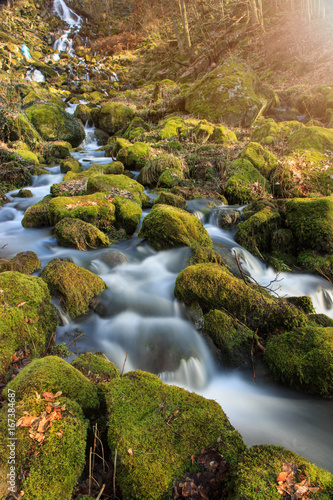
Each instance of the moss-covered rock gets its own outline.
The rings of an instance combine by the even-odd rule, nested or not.
[[[270,118],[265,120],[261,119],[257,121],[254,125],[254,129],[250,138],[254,141],[264,145],[272,145],[280,141],[284,141],[288,139],[294,132],[300,129],[304,128],[304,124],[298,121],[287,121],[278,123],[274,120]]]
[[[0,258],[0,273],[2,273],[6,271],[12,271],[12,263],[8,260]]]
[[[276,337],[271,338],[267,344],[265,354],[265,361],[267,362],[274,377],[285,384],[297,389],[320,395],[324,397],[332,397],[333,393],[333,327],[325,328],[310,326],[309,327],[296,329]]]
[[[44,148],[43,153],[45,159],[47,163],[51,163],[55,160],[69,158],[71,153],[72,148],[70,143],[65,141],[54,141],[54,142],[46,144]],[[63,170],[62,173],[66,173]]]
[[[192,254],[189,260],[189,264],[192,265],[204,263],[212,263],[217,264],[221,266],[225,265],[219,253],[211,248],[201,247],[196,247],[192,249]]]
[[[329,472],[319,468],[301,456],[280,446],[268,445],[256,445],[247,450],[239,457],[238,462],[235,468],[232,472],[232,486],[230,496],[233,500],[281,500],[281,495],[277,489],[277,479],[281,472],[284,463],[296,464],[298,469],[295,478],[295,482],[299,483],[308,477],[310,480],[310,487],[320,487],[319,492],[310,495],[319,500],[330,500],[333,489],[333,476]]]
[[[258,329],[260,333],[271,333],[276,329],[288,330],[306,324],[306,316],[292,305],[280,300],[274,299],[260,291],[250,284],[245,284],[242,280],[235,277],[224,267],[210,263],[206,263],[189,266],[178,275],[175,285],[175,296],[180,300],[184,301],[186,305],[197,302],[205,313],[213,309],[218,309],[230,313],[253,330]]]
[[[220,125],[214,127],[214,131],[211,137],[210,136],[210,141],[214,143],[223,145],[237,142],[237,137],[235,133],[227,128],[227,127]]]
[[[163,205],[155,205],[150,212],[144,219],[139,233],[139,237],[147,238],[148,242],[156,249],[158,250],[181,246],[188,246],[193,247],[197,246],[212,247],[212,242],[208,234],[201,221],[191,214],[183,210],[171,206]]]
[[[82,123],[85,124],[88,122],[91,117],[91,109],[88,105],[84,104],[79,104],[76,108],[74,112],[74,116],[80,120],[81,120]]]
[[[300,149],[305,150],[310,149],[314,149],[321,152],[325,152],[326,150],[333,151],[333,129],[328,129],[321,127],[311,126],[313,127],[305,127],[298,130],[291,135],[288,140],[289,146],[293,149]]]
[[[142,168],[138,177],[138,181],[143,185],[152,187],[156,185],[162,173],[168,169],[175,170],[180,172],[184,171],[185,167],[184,163],[181,159],[176,156],[172,154],[162,154],[148,161],[144,167]]]
[[[41,277],[47,284],[51,293],[59,296],[60,301],[64,308],[73,318],[84,313],[88,310],[90,300],[104,291],[106,286],[103,280],[89,271],[69,262],[58,259],[54,259],[43,270]]]
[[[234,366],[249,364],[251,357],[251,349],[254,333],[249,329],[240,324],[236,319],[231,317],[223,311],[216,310],[212,310],[204,316],[204,333],[212,339],[215,345],[221,352],[223,365]]]
[[[134,115],[134,110],[125,105],[113,102],[110,102],[103,105],[100,110],[98,116],[98,127],[109,134],[112,135],[116,133],[130,123]]]
[[[79,357],[72,361],[72,366],[73,366],[87,377],[91,379],[95,383],[102,381],[108,381],[115,378],[119,377],[120,375],[119,371],[116,366],[112,362],[108,361],[105,355],[101,353],[88,353],[82,353]]]
[[[233,465],[238,455],[245,447],[239,433],[232,428],[225,414],[217,403],[174,386],[163,385],[158,377],[144,372],[136,371],[127,374],[110,382],[106,396],[109,414],[109,428],[108,437],[110,449],[117,448],[119,463],[117,476],[124,499],[155,500],[171,497],[173,481],[191,467],[191,456],[196,455],[205,447],[219,439],[220,451],[226,461]]]
[[[96,175],[88,179],[87,188],[87,193],[94,193],[105,192],[114,197],[122,196],[137,202],[141,206],[144,196],[143,192],[144,188],[141,184],[125,175]]]
[[[184,177],[182,172],[178,170],[170,169],[168,169],[163,172],[160,176],[157,183],[158,187],[166,188],[170,189],[178,185]]]
[[[19,156],[28,162],[33,164],[35,165],[39,165],[39,160],[38,156],[34,153],[30,151],[19,149],[16,152]]]
[[[60,169],[61,173],[66,173],[70,171],[75,173],[79,173],[83,170],[81,165],[78,160],[72,157],[67,157],[61,161],[60,164]]]
[[[140,221],[142,213],[142,210],[139,204],[132,200],[121,196],[114,199],[115,210],[116,220],[117,224],[126,231],[126,233],[130,235],[134,233]]]
[[[141,170],[145,165],[146,161],[150,158],[151,154],[151,148],[147,143],[137,142],[132,145],[127,146],[119,150],[117,154],[117,159],[125,165],[129,169]]]
[[[80,250],[86,250],[101,247],[107,247],[110,243],[109,238],[101,231],[91,224],[90,224],[79,219],[71,218],[64,218],[55,225],[54,234],[59,245],[65,246],[74,247]]]
[[[32,194],[31,190],[26,189],[22,189],[17,193],[17,197],[25,198],[29,198],[33,197],[33,192]]]
[[[61,413],[61,418],[52,420],[45,428],[44,432],[39,434],[39,438],[45,436],[41,445],[31,437],[32,430],[30,426],[18,426],[14,432],[17,439],[15,450],[16,454],[15,465],[17,471],[28,471],[28,474],[16,475],[16,485],[17,491],[23,491],[27,498],[32,498],[36,500],[70,500],[77,486],[78,479],[83,471],[85,463],[85,454],[87,430],[87,422],[84,418],[81,408],[75,401],[62,397],[56,400],[63,409]],[[22,417],[45,417],[49,403],[44,399],[37,399],[34,394],[21,400],[16,410],[16,416],[17,422]],[[10,470],[8,462],[8,450],[5,446],[0,448],[1,452],[0,465],[6,476]],[[0,415],[0,426],[2,431],[5,418],[8,419],[7,408],[5,405]],[[47,391],[47,384],[42,388],[42,392]]]
[[[223,122],[228,125],[249,127],[265,108],[267,104],[267,99],[259,91],[261,90],[258,78],[250,69],[248,66],[232,57],[230,57],[223,65],[218,67],[193,84],[187,95],[185,105],[187,111],[201,118],[206,118],[215,122]]]
[[[24,251],[26,252],[21,252],[14,256],[10,261],[12,265],[12,270],[25,274],[30,274],[40,269],[41,265],[40,261],[36,253],[29,251]]]
[[[43,104],[35,104],[29,107],[26,112],[29,119],[44,140],[51,141],[56,141],[60,140],[69,142],[74,147],[78,147],[85,137],[85,132],[81,121],[69,114],[60,107],[56,105],[48,103]]]
[[[53,198],[49,203],[49,216],[51,224],[54,225],[61,220],[68,217],[82,220],[95,226],[102,231],[107,231],[112,228],[115,218],[114,214],[115,208],[112,202],[113,199],[102,193],[98,192],[94,194],[85,196],[65,197],[61,197]]]
[[[130,123],[126,130],[124,134],[124,138],[130,141],[133,141],[136,137],[140,136],[145,132],[150,130],[150,128],[148,124],[143,120],[139,117],[135,117]]]
[[[154,205],[163,204],[169,205],[172,206],[183,209],[186,209],[187,203],[186,205],[186,200],[181,196],[176,195],[171,193],[163,192],[161,192],[154,201]]]
[[[55,332],[57,324],[57,316],[56,311],[50,299],[49,291],[44,281],[39,278],[29,276],[13,271],[8,271],[0,274],[1,303],[0,314],[0,372],[7,369],[14,353],[25,345],[29,346],[31,357],[40,356],[43,352],[49,339]]]
[[[298,246],[304,248],[316,250],[322,252],[333,253],[333,201],[331,197],[326,197],[317,199],[294,199],[286,202],[286,220],[295,237]]]
[[[159,124],[158,137],[160,140],[169,139],[178,136],[178,134],[184,133],[184,129],[187,130],[182,117],[173,115],[166,118]]]
[[[254,142],[250,142],[245,148],[240,155],[240,158],[243,158],[251,162],[252,164],[264,177],[269,178],[272,171],[277,165],[277,158],[270,152],[264,149],[260,144]]]
[[[23,114],[19,114],[14,117],[10,117],[6,122],[5,127],[3,132],[5,140],[7,138],[11,141],[22,141],[27,144],[30,148],[35,149],[40,145],[41,139],[37,131],[33,126]]]
[[[32,228],[43,227],[51,225],[49,218],[49,204],[52,197],[51,195],[47,195],[39,202],[32,206],[27,209],[21,222],[23,227],[28,228]]]
[[[94,164],[85,172],[88,174],[92,173],[96,174],[100,174],[115,175],[123,174],[125,169],[123,164],[119,161],[115,161],[107,164]]]
[[[315,313],[315,311],[312,300],[309,296],[302,296],[286,297],[285,300],[290,303],[294,304],[297,307],[303,310],[306,314],[310,314]]]
[[[122,137],[111,137],[108,141],[107,147],[105,149],[106,154],[110,156],[110,152],[113,152],[113,155],[117,155],[118,151],[124,148],[128,147],[132,145],[132,143],[126,139]]]
[[[301,266],[305,271],[313,273],[317,273],[321,275],[330,280],[333,280],[333,257],[332,253],[328,254],[321,254],[315,251],[311,250],[305,250],[300,252],[297,256],[297,264]]]
[[[259,198],[266,195],[270,192],[270,184],[263,176],[253,165],[250,161],[241,158],[232,162],[229,168],[229,177],[225,185],[224,194],[230,204],[246,204]]]

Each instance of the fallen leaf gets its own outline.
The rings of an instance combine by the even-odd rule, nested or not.
[[[38,421],[38,417],[32,416],[24,416],[26,417],[21,417],[16,423],[16,427],[30,427],[37,419]]]
[[[27,303],[28,302],[21,301],[23,302],[21,302],[15,307],[19,308],[23,306],[23,305]]]
[[[128,449],[127,450],[127,454],[131,456],[133,456],[133,452],[131,448],[130,448]]]
[[[288,472],[281,472],[278,477],[277,479],[278,483],[280,481],[284,482],[289,474]]]

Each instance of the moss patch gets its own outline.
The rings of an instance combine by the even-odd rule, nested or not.
[[[25,274],[30,274],[40,269],[41,265],[40,261],[36,253],[29,251],[21,252],[11,259],[12,267],[13,271],[16,271]]]
[[[305,127],[298,130],[291,135],[288,141],[291,148],[296,149],[314,149],[321,152],[325,152],[327,150],[333,151],[333,129],[328,129],[321,127],[311,126],[313,127]]]
[[[245,148],[240,155],[240,158],[243,158],[251,162],[253,165],[264,177],[269,178],[272,171],[277,165],[277,158],[271,153],[263,148],[260,144],[254,142],[250,142]]]
[[[27,209],[21,222],[23,227],[28,228],[32,228],[43,227],[51,225],[49,218],[49,204],[52,197],[51,195],[47,195],[39,202],[32,206]]]
[[[59,245],[74,247],[80,250],[86,250],[94,248],[109,246],[110,242],[107,236],[93,225],[75,218],[64,218],[56,224],[54,231],[55,236]]]
[[[123,196],[136,202],[141,206],[144,196],[143,192],[144,188],[141,184],[125,175],[96,175],[88,179],[87,188],[87,193],[96,193],[103,192],[110,193],[111,197]]]
[[[270,184],[263,176],[253,165],[251,162],[242,158],[232,162],[229,169],[229,177],[226,183],[224,193],[230,205],[231,204],[246,204],[259,198],[266,195],[270,192]]]
[[[187,203],[186,205],[186,200],[181,196],[176,195],[171,193],[161,192],[158,196],[154,201],[154,205],[163,204],[164,204],[172,206],[183,209],[186,209]]]
[[[146,161],[150,158],[151,154],[151,148],[148,144],[141,142],[136,142],[135,144],[125,147],[119,150],[117,154],[117,159],[125,165],[129,169],[141,170],[145,165]]]
[[[100,110],[98,116],[98,127],[102,130],[106,132],[111,135],[115,134],[118,131],[126,126],[132,119],[134,115],[134,110],[125,105],[117,103],[110,102],[103,105]]]
[[[130,235],[134,233],[140,221],[142,213],[142,209],[136,202],[129,199],[125,197],[116,197],[114,200],[115,207],[116,221],[118,225],[126,231],[126,233]]]

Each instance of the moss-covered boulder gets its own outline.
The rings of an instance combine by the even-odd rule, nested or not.
[[[271,206],[267,206],[262,209],[237,226],[237,231],[235,239],[238,243],[255,255],[261,257],[263,252],[269,252],[271,248],[272,235],[274,231],[278,230],[281,224],[281,218],[278,210],[271,207]]]
[[[162,188],[166,188],[170,189],[176,186],[178,186],[183,179],[184,177],[182,172],[178,170],[170,169],[163,171],[158,180],[157,186]]]
[[[88,310],[90,300],[104,291],[106,286],[103,280],[89,271],[74,264],[60,259],[54,259],[43,270],[41,277],[47,284],[51,293],[59,296],[60,301],[65,310],[74,318],[84,313]]]
[[[189,264],[192,265],[204,263],[212,263],[217,264],[221,266],[225,266],[225,265],[219,253],[211,248],[203,247],[194,247],[192,250],[192,254],[189,259]]]
[[[185,167],[184,163],[181,159],[176,156],[172,154],[162,154],[148,161],[144,167],[142,168],[138,177],[138,182],[146,186],[152,187],[156,185],[160,177],[163,172],[170,169],[174,171],[175,170],[180,172],[184,171]]]
[[[232,126],[242,126],[249,127],[267,106],[267,98],[265,98],[261,90],[258,78],[248,66],[232,57],[230,57],[223,65],[218,67],[193,84],[187,95],[185,105],[187,111],[201,118],[205,118],[217,122],[222,122]]]
[[[55,225],[54,234],[57,240],[58,244],[63,246],[74,247],[80,250],[85,250],[109,246],[110,242],[108,237],[101,231],[91,224],[90,224],[79,219],[71,218],[64,218]]]
[[[17,196],[17,197],[24,198],[29,198],[33,197],[33,193],[28,189],[22,189],[18,191]]]
[[[278,123],[271,118],[267,119],[261,119],[257,121],[254,125],[252,134],[251,139],[256,142],[265,145],[271,145],[275,144],[280,141],[284,141],[288,139],[294,132],[300,129],[304,128],[304,124],[298,121],[287,121]]]
[[[74,112],[74,116],[80,120],[81,120],[82,123],[85,124],[88,122],[91,117],[91,107],[85,104],[78,104]]]
[[[55,160],[64,159],[70,157],[71,152],[72,148],[70,143],[66,141],[55,141],[51,143],[46,143],[43,152],[44,157],[47,163],[51,163]],[[62,173],[66,173],[63,170]]]
[[[51,195],[47,195],[39,202],[32,206],[27,209],[21,222],[23,227],[28,228],[34,228],[43,227],[51,225],[49,218],[49,204],[52,197]]]
[[[169,205],[178,208],[182,209],[186,209],[187,203],[186,205],[186,200],[181,196],[170,193],[165,192],[161,192],[154,201],[154,205],[163,204]]]
[[[295,389],[306,391],[312,393],[325,397],[332,397],[333,393],[333,327],[325,328],[310,326],[305,328],[299,328],[276,337],[272,337],[267,344],[264,358],[270,368],[271,372],[276,379]]]
[[[294,199],[286,202],[286,220],[296,239],[297,245],[302,248],[312,249],[322,252],[333,253],[333,199],[330,197],[315,199]]]
[[[59,404],[60,411],[56,412],[44,398],[37,399],[35,394],[21,400],[16,411],[16,421],[20,424],[15,430],[16,441],[15,450],[15,463],[16,471],[29,471],[29,474],[16,474],[14,483],[18,491],[23,491],[27,498],[32,498],[36,500],[70,500],[77,487],[77,482],[85,467],[85,454],[87,431],[87,422],[78,403],[64,397],[57,398],[55,402]],[[0,445],[0,465],[5,478],[11,471],[8,461],[8,445],[3,441],[4,445]],[[4,406],[0,414],[0,425],[1,433],[4,432],[6,421],[8,433],[8,406]],[[35,427],[41,432],[36,431],[32,424],[35,416]],[[47,385],[42,388],[42,392],[47,391]],[[8,494],[8,483],[6,483],[6,489]],[[45,416],[49,417],[49,422]]]
[[[0,372],[7,369],[12,359],[12,355],[18,350],[25,345],[29,347],[31,357],[40,356],[44,351],[46,343],[55,332],[57,325],[57,316],[56,311],[50,299],[50,293],[45,283],[42,279],[25,275],[18,272],[10,271],[0,273],[0,288],[2,291],[0,300],[1,304],[0,313]]]
[[[315,274],[319,274],[323,276],[329,280],[333,280],[333,253],[323,254],[313,250],[304,250],[299,252],[297,256],[297,264],[303,269],[307,271]]]
[[[70,171],[70,172],[79,173],[83,170],[81,165],[79,161],[76,159],[72,157],[67,157],[61,161],[60,164],[60,169],[61,173],[66,173]]]
[[[95,226],[102,231],[107,231],[112,228],[115,218],[114,214],[115,210],[114,204],[111,202],[114,200],[103,193],[98,192],[94,194],[85,196],[65,197],[57,197],[52,199],[49,204],[49,216],[51,224],[54,225],[61,220],[68,217],[82,220]]]
[[[237,142],[237,137],[235,133],[227,128],[227,127],[220,125],[214,127],[214,131],[210,138],[210,142],[211,142],[223,145]]]
[[[110,102],[103,105],[99,111],[98,116],[98,127],[109,134],[112,135],[120,130],[130,123],[134,115],[134,111],[129,107],[123,104],[112,102]]]
[[[98,193],[103,192],[108,193],[110,197],[122,196],[127,198],[136,202],[141,206],[144,196],[143,192],[144,188],[141,184],[125,175],[113,175],[110,174],[106,175],[99,175],[93,176],[88,179],[87,188],[87,193]]]
[[[333,151],[333,129],[328,129],[321,127],[312,126],[310,127],[305,127],[298,130],[291,135],[288,140],[289,146],[293,149],[314,149],[321,152],[325,152],[326,150]]]
[[[227,366],[237,366],[247,364],[249,364],[251,357],[251,349],[253,338],[253,331],[239,323],[236,319],[231,317],[223,311],[216,310],[212,310],[204,316],[204,333],[212,339],[215,345],[221,352],[221,362]]]
[[[319,487],[319,491],[310,495],[319,500],[330,500],[333,489],[333,476],[329,472],[319,468],[301,456],[291,451],[279,446],[269,445],[257,445],[248,449],[239,457],[238,462],[235,468],[232,472],[232,484],[230,496],[233,500],[281,500],[281,495],[277,489],[277,478],[283,470],[283,464],[296,464],[297,470],[295,477],[295,483],[300,483],[305,479],[310,478],[310,487]]]
[[[85,137],[85,133],[83,125],[78,119],[71,115],[55,104],[46,103],[44,104],[35,104],[29,107],[26,111],[29,120],[34,126],[45,141],[56,141],[60,140],[69,142],[74,147],[78,147]]]
[[[243,158],[241,158],[232,162],[229,168],[229,177],[225,185],[224,194],[227,199],[229,204],[245,204],[267,195],[270,191],[270,184],[265,178],[253,165],[250,161]]]
[[[11,141],[22,141],[27,144],[30,148],[34,149],[40,146],[41,138],[37,131],[33,126],[23,114],[19,114],[14,117],[10,117],[6,122],[3,131],[4,139],[8,139]]]
[[[240,158],[243,158],[251,162],[252,164],[264,177],[269,178],[272,171],[277,165],[277,158],[270,152],[263,148],[260,144],[254,142],[250,142],[245,148],[240,155]]]
[[[175,207],[164,205],[155,205],[150,212],[144,219],[139,233],[139,237],[147,238],[149,244],[158,250],[182,246],[188,246],[192,247],[199,246],[212,247],[212,242],[208,234],[201,221],[191,214],[181,209]]]
[[[108,426],[108,441],[111,449],[117,448],[119,461],[117,478],[124,499],[153,500],[171,497],[173,481],[184,474],[185,470],[192,469],[191,456],[199,454],[202,449],[219,439],[220,452],[228,463],[234,464],[238,455],[245,447],[239,433],[233,429],[222,409],[217,403],[174,386],[163,385],[158,377],[141,371],[127,373],[109,383],[106,395],[109,415]]]
[[[126,231],[126,233],[130,235],[134,233],[140,221],[142,213],[142,210],[139,204],[132,200],[121,196],[114,199],[116,219],[117,224]]]
[[[205,314],[213,309],[222,310],[229,313],[238,319],[252,330],[258,329],[260,333],[272,333],[275,329],[289,330],[306,324],[306,315],[292,305],[280,300],[274,299],[250,284],[245,284],[243,280],[236,278],[224,267],[211,263],[205,263],[190,266],[183,270],[177,277],[175,285],[175,296],[187,305],[197,302]]]
[[[151,147],[147,143],[137,142],[132,145],[127,146],[119,150],[117,154],[117,160],[121,162],[129,169],[141,170],[145,165],[146,161],[150,158],[151,154]]]
[[[86,352],[88,353],[83,353],[77,358],[72,361],[72,365],[78,370],[95,383],[109,381],[120,376],[119,370],[117,368],[112,362],[108,361],[105,355],[101,353],[94,353]]]
[[[140,136],[151,129],[150,128],[149,126],[144,120],[139,117],[135,117],[130,123],[126,130],[124,134],[124,138],[132,142],[135,138]]]
[[[119,175],[124,173],[125,168],[122,162],[118,161],[113,161],[113,162],[106,164],[94,164],[85,172],[88,174],[94,173],[95,174]]]
[[[41,265],[40,261],[36,253],[29,251],[24,251],[26,252],[21,252],[16,255],[10,259],[12,266],[12,270],[25,274],[31,274],[36,271],[40,269]]]
[[[9,393],[14,390],[18,400],[22,399],[28,396],[34,396],[36,391],[40,395],[46,392],[50,392],[54,393],[61,391],[63,397],[66,397],[77,402],[85,412],[97,408],[99,405],[97,390],[93,383],[86,378],[81,372],[62,359],[57,356],[46,356],[46,357],[32,361],[9,383],[5,390],[4,395],[8,398]]]
[[[8,260],[0,258],[0,273],[2,273],[6,271],[12,271],[12,263]]]

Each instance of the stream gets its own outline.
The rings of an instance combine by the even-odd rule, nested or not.
[[[25,210],[48,194],[52,184],[61,182],[63,175],[57,167],[48,168],[49,174],[33,177],[32,198],[12,198],[18,190],[8,193],[10,202],[0,209],[0,258],[9,259],[19,252],[30,250],[37,253],[43,267],[55,257],[69,257],[77,264],[101,276],[109,288],[99,297],[97,310],[72,320],[61,310],[62,323],[57,332],[57,343],[70,342],[75,334],[85,333],[76,340],[76,347],[72,344],[73,351],[101,351],[122,370],[127,351],[125,371],[140,369],[157,373],[165,382],[179,385],[218,402],[226,413],[232,424],[241,434],[248,445],[268,443],[285,446],[333,473],[333,402],[290,390],[273,381],[260,359],[256,361],[256,384],[250,369],[230,370],[217,365],[204,339],[186,318],[185,309],[174,297],[174,286],[177,275],[186,265],[191,251],[187,247],[158,252],[137,237],[137,232],[129,239],[99,250],[85,252],[59,246],[54,238],[52,228],[24,229],[21,222]],[[188,209],[202,220],[218,251],[230,252],[235,248],[244,269],[260,284],[267,285],[275,276],[275,272],[236,243],[233,232],[220,229],[217,223],[219,211],[227,209],[222,204],[209,209],[207,200],[188,201]],[[310,295],[317,310],[333,317],[333,287],[321,277],[308,274],[281,273],[278,292],[281,296]],[[86,170],[93,164],[112,162],[98,149],[93,128],[86,127],[86,137],[80,152],[73,153]],[[55,10],[59,16],[70,20],[68,32],[54,50],[72,50],[67,38],[71,27],[78,25],[82,20],[71,11],[65,9],[63,0],[55,0]],[[72,104],[68,112],[75,112]]]

